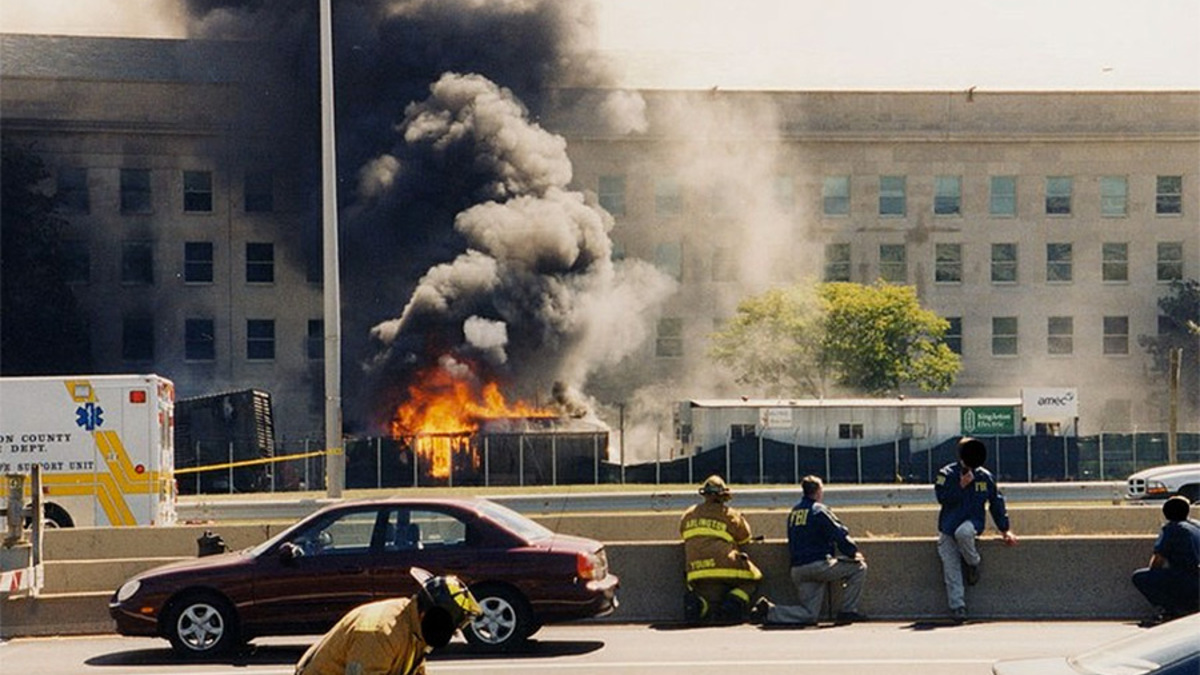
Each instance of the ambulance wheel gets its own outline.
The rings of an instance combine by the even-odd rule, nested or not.
[[[71,528],[75,526],[73,520],[67,511],[58,505],[53,503],[46,503],[43,507],[43,513],[42,524],[45,529],[67,528]],[[27,517],[24,522],[24,528],[29,530],[32,526],[32,520]]]
[[[240,642],[238,635],[237,618],[232,605],[223,598],[215,594],[203,592],[191,592],[175,600],[166,614],[166,624],[164,631],[176,653],[184,658],[199,659],[225,654]]]
[[[43,506],[43,521],[45,526],[51,528],[71,528],[75,526],[73,520],[66,510],[56,504],[50,503]]]
[[[506,651],[521,645],[535,629],[531,610],[527,601],[519,592],[508,586],[497,584],[483,584],[477,587],[472,586],[471,590],[482,610],[482,615],[468,624],[462,632],[469,643],[476,647],[490,651]]]

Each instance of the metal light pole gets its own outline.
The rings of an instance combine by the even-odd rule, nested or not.
[[[334,102],[331,0],[320,0],[321,121],[322,146],[323,264],[325,409],[326,487],[328,498],[341,498],[345,480],[345,459],[342,441],[342,420],[340,374],[340,298],[338,243]]]

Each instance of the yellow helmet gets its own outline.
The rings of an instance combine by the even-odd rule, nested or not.
[[[708,499],[718,499],[723,500],[728,499],[731,495],[730,489],[723,479],[718,475],[715,474],[707,478],[699,490],[699,494],[703,495]]]

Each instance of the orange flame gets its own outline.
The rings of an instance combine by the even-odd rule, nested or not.
[[[412,446],[418,455],[431,466],[430,474],[436,478],[449,478],[454,455],[470,451],[472,465],[478,467],[479,460],[472,451],[470,441],[482,421],[501,418],[556,417],[555,412],[521,402],[508,403],[496,382],[489,382],[481,385],[455,376],[443,368],[434,368],[424,372],[408,390],[409,398],[398,407],[390,424],[393,438],[412,437]]]

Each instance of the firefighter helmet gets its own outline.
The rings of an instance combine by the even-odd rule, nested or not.
[[[703,495],[708,499],[719,499],[723,500],[727,499],[731,496],[731,492],[728,486],[720,476],[715,474],[707,478],[699,490],[699,494]]]
[[[423,608],[438,608],[445,611],[453,623],[455,630],[463,627],[474,617],[482,614],[482,609],[465,584],[457,577],[453,575],[436,576],[424,569],[417,567],[412,567],[410,573],[421,585],[419,600]]]

